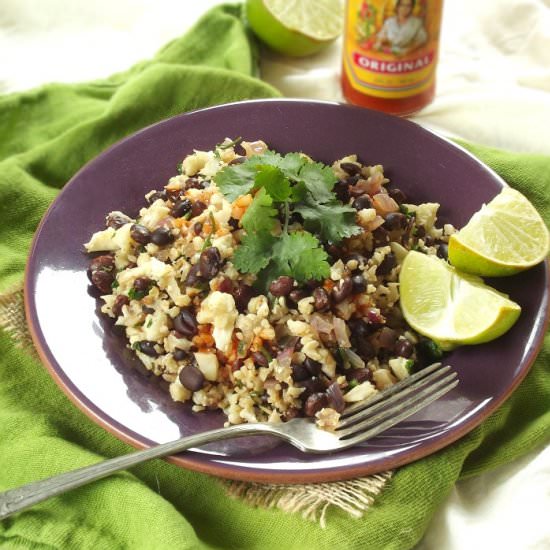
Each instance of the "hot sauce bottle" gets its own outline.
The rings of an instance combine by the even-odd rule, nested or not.
[[[435,72],[437,63],[442,7],[442,0],[347,0],[347,6],[343,52],[342,89],[345,97],[350,103],[399,115],[407,115],[419,110],[431,102],[435,93]]]

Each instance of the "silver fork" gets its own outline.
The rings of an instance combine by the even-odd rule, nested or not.
[[[259,423],[234,425],[226,428],[208,431],[118,457],[6,491],[0,494],[0,520],[49,498],[149,460],[167,456],[222,439],[253,435],[275,435],[287,441],[302,451],[310,453],[324,453],[342,450],[358,444],[379,434],[410,416],[442,396],[458,384],[457,374],[448,366],[442,367],[440,363],[435,363],[368,399],[345,409],[334,433],[317,428],[313,419],[299,418],[278,424]]]

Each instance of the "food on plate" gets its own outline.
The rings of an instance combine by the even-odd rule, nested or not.
[[[517,320],[521,311],[521,307],[503,294],[484,284],[480,277],[461,273],[446,262],[436,257],[412,251],[407,254],[402,264],[399,277],[401,307],[406,320],[418,332],[438,342],[443,349],[448,350],[462,344],[478,344],[490,341],[504,334]]]
[[[123,328],[130,345],[146,368],[167,381],[173,400],[192,403],[193,410],[222,409],[229,423],[288,420],[297,416],[317,417],[324,427],[334,427],[345,406],[365,399],[441,356],[441,350],[434,342],[418,335],[405,321],[399,305],[399,266],[410,250],[446,259],[448,238],[456,231],[451,225],[436,226],[438,203],[412,204],[401,190],[389,184],[381,165],[363,165],[353,154],[326,166],[301,153],[280,154],[268,149],[265,143],[226,140],[210,151],[197,151],[187,156],[164,188],[147,193],[145,206],[137,213],[109,212],[104,229],[94,233],[85,247],[91,255],[90,276],[103,301],[102,311]]]
[[[550,247],[550,234],[540,215],[526,197],[516,190],[506,187],[493,199],[474,214],[466,226],[452,236],[449,242],[449,258],[452,264],[461,270],[481,276],[504,276],[516,274],[541,262],[547,257]]]

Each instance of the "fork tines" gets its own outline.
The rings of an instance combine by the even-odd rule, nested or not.
[[[404,379],[370,399],[347,408],[341,415],[341,419],[335,433],[340,439],[353,444],[363,441],[378,434],[408,417],[425,407],[452,389],[458,384],[457,374],[448,366],[442,367],[441,363],[435,363]]]

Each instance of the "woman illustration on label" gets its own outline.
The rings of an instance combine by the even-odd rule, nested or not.
[[[428,38],[426,30],[424,26],[422,18],[412,15],[415,4],[415,0],[397,0],[396,7],[396,15],[386,19],[380,31],[377,35],[374,45],[374,49],[400,56],[406,55],[426,43]]]

